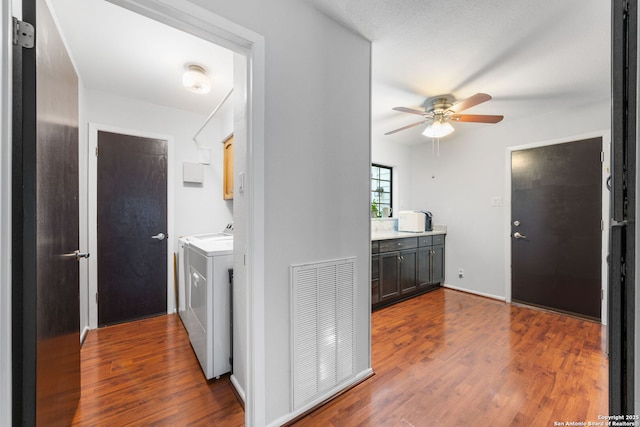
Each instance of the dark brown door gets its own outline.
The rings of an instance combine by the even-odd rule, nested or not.
[[[97,186],[98,280],[98,325],[103,326],[166,313],[167,305],[167,141],[100,131],[98,136]]]
[[[602,138],[590,139],[512,152],[512,223],[511,227],[512,263],[512,300],[553,309],[599,320],[601,316],[601,163]]]
[[[13,287],[13,368],[14,380],[12,413],[15,425],[70,426],[80,395],[79,273],[77,252],[79,241],[78,172],[78,79],[45,0],[30,0],[23,3],[24,19],[36,26],[36,47],[15,53],[22,70],[15,70],[18,81],[14,82],[14,187],[13,204],[14,220]]]

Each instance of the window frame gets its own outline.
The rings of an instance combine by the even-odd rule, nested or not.
[[[373,208],[373,202],[376,201],[377,205],[377,215],[375,215],[372,208],[372,218],[382,218],[383,207],[388,207],[390,213],[389,218],[393,217],[393,167],[377,163],[371,163],[371,175],[370,202]],[[389,202],[381,202],[381,196],[382,192],[376,189],[383,188],[382,183],[388,183],[389,191]],[[389,173],[389,178],[388,180],[380,178],[382,170],[387,170]],[[374,176],[374,168],[378,168],[377,176]],[[377,186],[374,190],[374,181],[377,181]]]

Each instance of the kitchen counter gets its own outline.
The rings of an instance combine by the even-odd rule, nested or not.
[[[434,225],[433,231],[419,232],[401,232],[394,230],[386,230],[372,231],[371,236],[371,241],[379,240],[398,239],[396,238],[416,237],[447,234],[446,226],[438,225]]]

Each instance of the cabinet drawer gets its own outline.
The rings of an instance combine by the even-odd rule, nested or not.
[[[377,254],[379,251],[379,241],[377,240],[371,242],[371,253],[373,254]]]
[[[380,241],[379,252],[387,252],[405,249],[414,248],[418,246],[418,237],[409,237],[411,238],[393,239]]]
[[[419,247],[430,246],[433,244],[432,239],[433,236],[420,236],[422,237],[418,237]]]
[[[432,236],[433,240],[433,245],[445,244],[445,236],[444,234],[440,234],[438,235],[434,235]]]

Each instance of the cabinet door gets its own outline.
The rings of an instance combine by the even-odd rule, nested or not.
[[[415,249],[400,251],[400,274],[399,278],[400,286],[400,292],[403,294],[409,293],[415,291],[417,282],[416,278],[417,258],[417,250]]]
[[[376,255],[371,257],[371,303],[374,304],[380,301],[379,279],[379,257],[380,256]]]
[[[418,287],[431,283],[431,265],[432,255],[431,253],[432,249],[429,245],[428,247],[423,247],[418,250],[417,257],[417,277]]]
[[[400,253],[396,251],[397,252],[389,252],[380,255],[380,273],[379,277],[380,301],[384,301],[393,299],[399,295],[399,259]]]
[[[431,283],[442,283],[444,280],[445,245],[436,245],[431,248],[432,252],[432,278]]]

